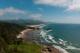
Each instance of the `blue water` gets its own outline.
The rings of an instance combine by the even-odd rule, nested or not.
[[[80,46],[80,24],[49,24],[45,27],[43,28],[46,30],[52,30],[52,31],[48,33],[52,35],[51,36],[55,37],[57,41],[58,38],[60,38],[67,41],[72,43],[74,46],[79,48]],[[80,51],[79,50],[75,51],[77,50],[69,50],[70,53],[80,53]]]

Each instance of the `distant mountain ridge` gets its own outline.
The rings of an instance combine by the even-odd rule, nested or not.
[[[2,21],[10,23],[13,23],[21,25],[25,25],[29,24],[29,25],[42,24],[46,22],[44,22],[39,20],[29,19],[20,19],[16,20],[2,20]]]

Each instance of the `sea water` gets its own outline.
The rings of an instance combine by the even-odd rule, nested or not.
[[[49,43],[51,42],[51,43],[53,43],[54,48],[55,47],[62,51],[63,53],[80,53],[80,24],[47,24],[45,27],[43,27],[44,28],[43,33],[44,33],[43,36],[44,36],[45,33],[45,36],[44,38],[47,42],[49,42]],[[45,31],[49,31],[49,32],[45,32]],[[49,30],[50,30],[50,31]],[[54,44],[55,43],[55,44]]]

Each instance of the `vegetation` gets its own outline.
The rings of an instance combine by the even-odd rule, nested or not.
[[[34,43],[30,42],[24,42],[26,43],[21,42],[18,44],[17,45],[17,41],[16,34],[17,36],[20,32],[21,31],[25,29],[24,26],[21,26],[17,24],[9,23],[4,22],[0,22],[0,53],[40,53],[41,47],[38,45]]]
[[[37,44],[30,42],[26,42],[28,43],[23,43],[18,45],[14,45],[13,43],[13,45],[9,45],[8,52],[8,53],[12,53],[13,50],[13,53],[40,53],[41,49],[39,45],[35,45]]]

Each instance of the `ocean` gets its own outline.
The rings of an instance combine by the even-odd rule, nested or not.
[[[64,48],[64,51],[62,52],[67,53],[80,53],[80,24],[48,24],[44,27],[43,27],[45,31],[52,30],[48,32],[46,32],[46,35],[49,37],[44,36],[46,37],[44,37],[46,41],[50,43],[50,42],[53,43],[54,46],[56,44],[55,48],[56,47],[60,49],[62,48],[62,51]],[[55,43],[55,44],[54,45],[54,43]]]

